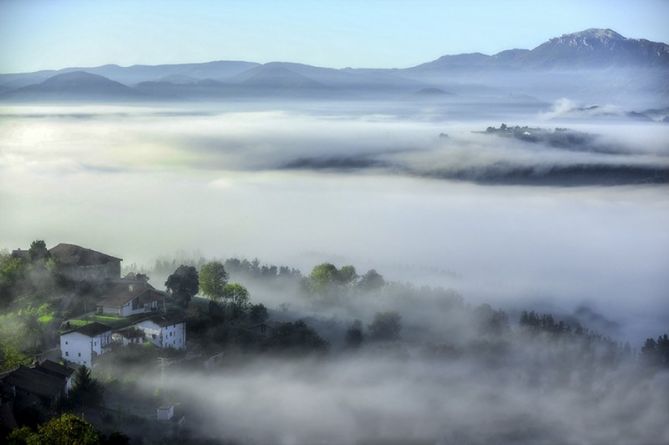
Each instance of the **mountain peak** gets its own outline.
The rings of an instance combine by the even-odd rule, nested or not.
[[[587,48],[600,47],[612,47],[628,41],[625,37],[610,29],[591,28],[586,30],[578,32],[566,34],[551,39],[540,46],[565,46],[574,48],[583,47]]]
[[[602,40],[626,40],[626,38],[613,30],[608,28],[604,29],[600,28],[590,28],[583,31],[569,34],[565,34],[561,37],[575,36],[573,37],[583,37],[594,38]]]

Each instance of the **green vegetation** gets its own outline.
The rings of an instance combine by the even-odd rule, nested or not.
[[[74,408],[99,407],[103,401],[103,388],[91,375],[91,371],[85,366],[81,366],[77,370],[74,376],[74,384],[68,398],[69,405]]]
[[[348,289],[357,289],[365,291],[371,291],[381,289],[385,284],[384,278],[373,269],[367,272],[362,276],[358,275],[355,268],[350,265],[342,266],[340,270],[334,265],[330,263],[323,263],[314,267],[306,281],[306,287],[312,294],[321,295],[339,293]]]
[[[390,310],[389,312],[377,313],[369,327],[370,338],[376,340],[380,340],[391,341],[400,339],[401,325],[401,317],[399,313]]]
[[[129,443],[129,439],[125,436],[119,433],[113,433],[107,436],[101,434],[88,422],[72,414],[67,413],[52,419],[46,423],[39,426],[36,431],[28,427],[24,427],[18,428],[11,432],[7,439],[7,445],[120,445]]]
[[[165,284],[167,289],[180,307],[186,308],[193,296],[197,294],[199,287],[199,277],[196,268],[192,266],[180,265],[168,278]]]
[[[199,280],[200,289],[203,294],[213,300],[222,300],[225,296],[225,288],[228,279],[228,275],[223,264],[217,261],[213,261],[204,265],[200,271]]]

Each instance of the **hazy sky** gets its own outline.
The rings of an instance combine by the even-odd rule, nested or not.
[[[113,63],[122,65],[194,62],[237,59],[261,62],[281,60],[336,67],[405,67],[434,59],[444,54],[477,51],[488,53],[515,47],[534,47],[551,37],[592,27],[612,28],[628,37],[639,37],[669,42],[669,1],[580,0],[438,1],[425,0],[407,1],[207,1],[90,1],[0,0],[0,72],[17,72],[71,66],[91,66]]]

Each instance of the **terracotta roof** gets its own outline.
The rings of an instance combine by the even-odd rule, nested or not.
[[[36,366],[36,369],[52,375],[57,376],[64,378],[68,378],[74,373],[74,369],[50,360],[46,360]]]
[[[97,322],[93,322],[88,324],[81,327],[64,332],[60,335],[63,335],[76,332],[85,335],[89,337],[94,337],[98,335],[112,330],[112,328],[108,326]]]
[[[25,391],[41,397],[55,398],[63,392],[65,387],[65,382],[63,378],[54,376],[41,371],[35,368],[30,368],[21,366],[2,379],[4,383],[17,387]]]
[[[93,250],[71,244],[61,243],[48,250],[60,265],[75,266],[86,266],[106,264],[113,261],[122,261],[122,259]]]

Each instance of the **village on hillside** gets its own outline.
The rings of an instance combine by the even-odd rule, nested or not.
[[[373,269],[359,275],[353,265],[318,264],[304,277],[298,269],[265,265],[244,259],[209,260],[182,257],[158,260],[151,271],[121,267],[121,258],[77,245],[60,243],[48,249],[45,242],[37,239],[26,249],[0,252],[0,394],[0,438],[37,437],[51,425],[68,422],[88,428],[101,440],[90,442],[102,445],[184,443],[208,445],[230,442],[211,440],[204,433],[212,412],[201,400],[202,387],[188,386],[186,382],[217,382],[211,394],[224,396],[223,382],[238,381],[251,369],[272,373],[276,364],[325,366],[345,357],[352,360],[391,356],[404,361],[413,356],[446,363],[474,362],[495,363],[525,354],[529,343],[549,362],[541,367],[544,378],[560,379],[566,374],[552,365],[557,360],[577,372],[586,360],[604,369],[625,365],[646,372],[664,369],[669,363],[669,337],[648,338],[639,351],[580,325],[578,321],[559,319],[550,314],[523,311],[514,322],[506,312],[486,304],[470,305],[455,291],[390,282]],[[265,299],[274,294],[295,295],[293,306],[272,300],[271,310],[254,300],[246,286]],[[463,339],[426,329],[431,321],[446,329],[456,326],[468,335]],[[361,314],[361,305],[377,304],[364,318],[325,316],[343,310]],[[535,367],[525,364],[512,369],[523,382],[536,378]],[[147,274],[165,278],[164,290],[155,288]],[[232,410],[237,407],[226,402],[216,406]],[[261,388],[254,386],[246,390],[265,394]]]
[[[57,347],[37,356],[32,366],[21,365],[0,375],[0,383],[3,414],[7,417],[12,417],[7,407],[13,405],[32,405],[47,409],[56,407],[62,398],[67,396],[72,387],[74,371],[80,367],[94,367],[101,356],[129,345],[151,345],[156,348],[186,351],[186,322],[184,312],[175,306],[166,292],[155,289],[144,275],[131,273],[121,277],[121,259],[101,252],[71,244],[60,243],[48,250],[48,256],[57,269],[58,274],[76,286],[84,286],[91,289],[97,300],[94,308],[61,323]],[[30,251],[18,249],[11,252],[13,258],[30,262]],[[168,409],[171,414],[165,414],[165,407],[157,407],[157,418],[168,420],[173,416],[173,406]]]
[[[215,262],[200,267],[200,274],[194,266],[175,265],[165,284],[168,291],[156,289],[145,274],[136,272],[122,273],[121,258],[77,245],[61,243],[47,249],[44,241],[34,241],[29,249],[15,249],[3,257],[3,276],[0,291],[3,306],[13,309],[3,315],[3,322],[20,348],[4,343],[0,347],[0,435],[22,425],[36,425],[65,412],[80,410],[98,427],[107,423],[125,425],[129,416],[158,435],[184,429],[185,413],[178,400],[160,391],[154,396],[142,398],[133,386],[146,376],[146,371],[162,373],[166,365],[196,370],[207,370],[219,366],[224,354],[221,349],[232,339],[242,339],[245,348],[278,348],[314,338],[317,346],[326,345],[308,326],[298,323],[273,323],[270,330],[267,309],[261,304],[251,305],[247,289],[237,283],[227,283],[228,275],[221,263]],[[122,386],[106,392],[102,400],[102,386]],[[297,341],[278,337],[291,336],[295,331],[301,336]],[[211,288],[205,297],[196,297],[208,284]],[[97,376],[104,376],[105,385],[96,381]],[[195,340],[188,337],[189,330],[195,333]],[[281,273],[292,274],[290,270],[282,268]],[[160,425],[166,422],[171,426],[166,429]],[[186,326],[190,318],[194,326]]]

